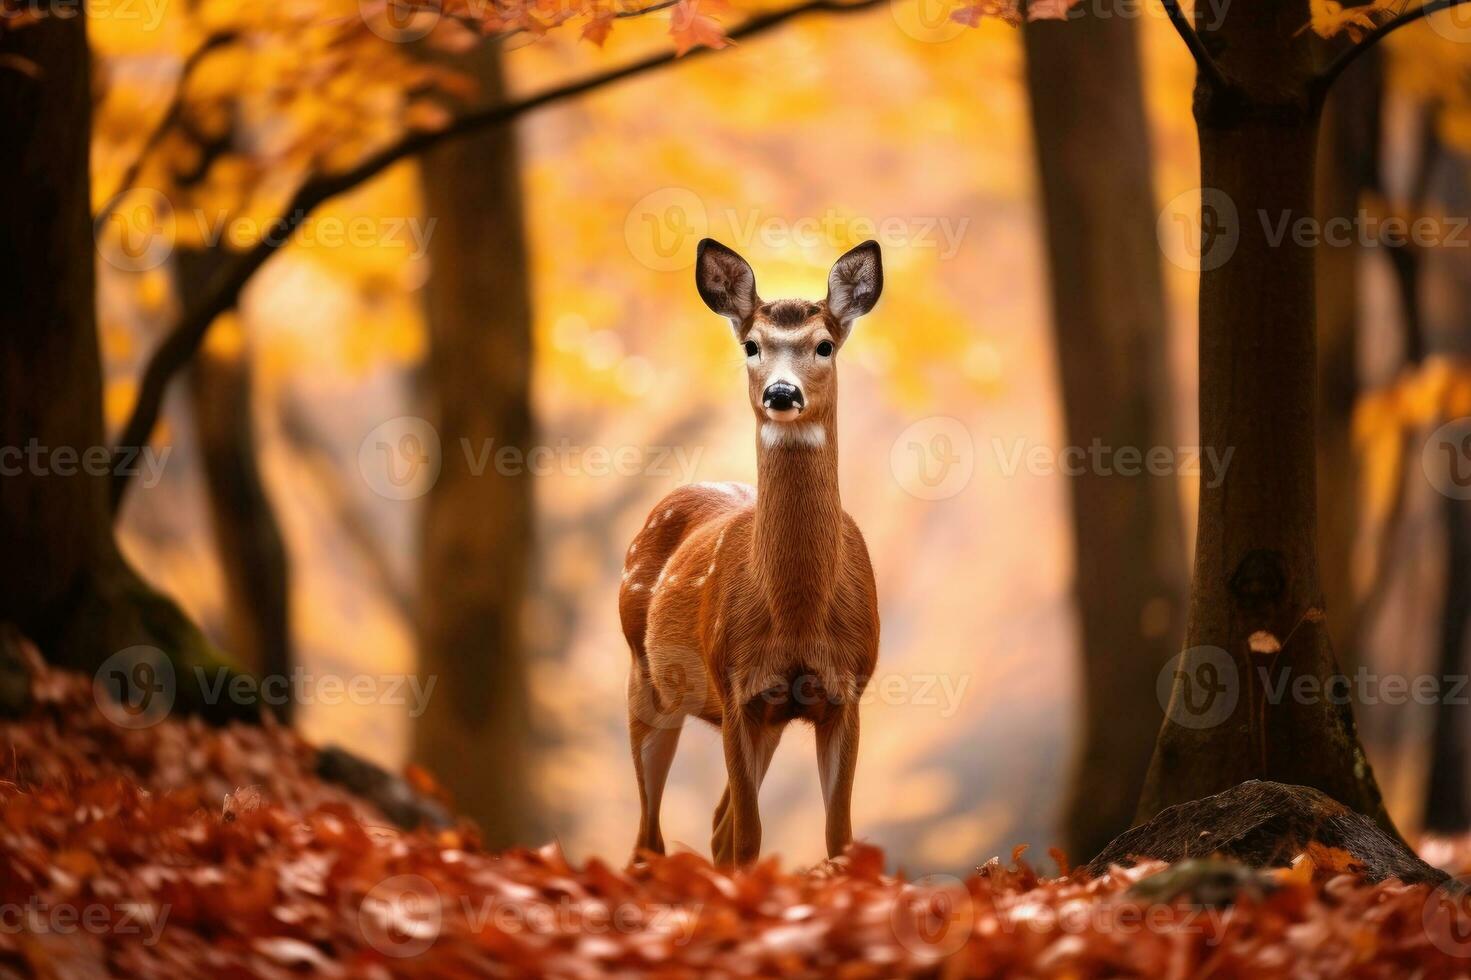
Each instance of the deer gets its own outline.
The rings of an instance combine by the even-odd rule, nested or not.
[[[728,320],[745,363],[748,397],[755,421],[758,484],[696,483],[677,488],[659,501],[627,549],[619,593],[620,623],[633,657],[627,692],[631,746],[641,810],[634,860],[666,850],[660,826],[661,800],[685,721],[692,716],[719,728],[728,783],[714,814],[711,850],[717,867],[747,867],[759,857],[761,833],[757,796],[785,727],[795,720],[814,726],[828,858],[838,860],[852,840],[851,801],[859,739],[859,701],[877,663],[880,630],[874,573],[862,533],[840,504],[837,456],[837,359],[858,318],[873,310],[884,286],[879,245],[869,240],[844,253],[831,268],[824,300],[760,300],[752,268],[738,253],[710,238],[698,244],[695,265],[697,291],[710,310]]]

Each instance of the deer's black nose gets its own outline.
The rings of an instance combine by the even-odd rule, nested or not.
[[[786,382],[775,382],[766,388],[763,397],[763,403],[766,408],[775,411],[785,411],[794,408],[799,409],[803,407],[804,401],[800,390],[793,384]]]

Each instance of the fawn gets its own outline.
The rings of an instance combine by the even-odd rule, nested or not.
[[[858,317],[871,311],[883,288],[878,243],[868,240],[840,257],[830,271],[826,299],[817,303],[791,299],[765,303],[757,297],[753,270],[736,252],[708,238],[698,244],[696,286],[707,307],[728,319],[745,356],[748,390],[757,428],[758,485],[699,483],[678,488],[659,502],[627,551],[619,597],[620,623],[633,655],[628,691],[631,742],[642,810],[635,851],[665,852],[659,821],[661,799],[685,718],[694,715],[721,729],[728,786],[714,814],[712,852],[720,866],[751,864],[760,852],[758,792],[786,723],[798,719],[814,724],[828,857],[837,857],[852,839],[850,805],[859,734],[858,700],[877,662],[879,627],[875,581],[864,539],[839,502],[836,443],[836,357]]]

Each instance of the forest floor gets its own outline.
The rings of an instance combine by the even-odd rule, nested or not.
[[[98,707],[88,678],[45,670],[36,678],[33,709],[26,718],[0,723],[6,758],[0,768],[0,977],[200,977],[753,976],[876,977],[1107,976],[1465,976],[1471,973],[1471,913],[1455,889],[1363,882],[1337,869],[1331,853],[1303,854],[1288,868],[1257,872],[1217,863],[1181,873],[1154,861],[1089,880],[1053,852],[1046,874],[1016,854],[984,864],[965,880],[943,877],[907,881],[886,874],[881,852],[857,845],[841,863],[788,871],[771,858],[746,873],[725,874],[694,853],[678,853],[631,869],[597,860],[575,867],[555,848],[485,853],[469,829],[401,832],[370,807],[314,777],[314,750],[280,726],[211,728],[195,720],[169,718],[145,728],[121,728]],[[1471,839],[1422,841],[1423,856],[1454,874],[1471,872]]]

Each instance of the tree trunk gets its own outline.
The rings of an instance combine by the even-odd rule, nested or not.
[[[1352,439],[1352,416],[1359,392],[1358,365],[1359,314],[1358,269],[1362,251],[1356,238],[1346,244],[1322,246],[1317,253],[1317,277],[1319,392],[1318,504],[1321,524],[1321,560],[1325,609],[1331,616],[1340,660],[1350,672],[1359,660],[1360,608],[1355,586],[1354,563],[1359,527],[1359,470]],[[1319,213],[1325,222],[1337,219],[1355,220],[1363,191],[1375,184],[1380,130],[1379,108],[1382,73],[1376,53],[1368,52],[1339,79],[1325,109],[1318,173]]]
[[[156,646],[171,661],[177,680],[174,703],[218,716],[251,713],[253,707],[229,702],[208,705],[189,668],[229,668],[227,663],[171,601],[148,588],[120,557],[113,536],[108,491],[109,464],[103,437],[100,362],[95,318],[94,241],[89,194],[90,77],[85,19],[79,10],[74,17],[48,17],[22,29],[0,31],[0,168],[6,174],[0,204],[10,231],[0,265],[0,286],[8,297],[0,316],[0,465],[6,469],[0,488],[0,619],[14,622],[54,664],[92,672],[115,653],[140,645]]]
[[[1084,17],[1068,23],[1028,22],[1024,29],[1034,136],[1047,234],[1053,326],[1069,446],[1174,447],[1167,353],[1167,326],[1156,236],[1149,136],[1143,101],[1135,23],[1123,17]],[[1154,689],[1159,672],[1179,647],[1186,593],[1185,545],[1175,481],[1144,472],[1132,476],[1088,470],[1070,481],[1075,554],[1075,594],[1080,624],[1082,717],[1074,773],[1063,820],[1066,848],[1077,858],[1093,855],[1131,824],[1163,714]],[[1088,82],[1107,77],[1107,86]]]
[[[1219,485],[1202,480],[1187,643],[1139,810],[1145,820],[1166,806],[1211,795],[1252,777],[1312,786],[1393,830],[1357,735],[1351,703],[1343,694],[1324,616],[1317,561],[1315,284],[1313,248],[1293,234],[1292,223],[1314,214],[1314,170],[1320,108],[1309,94],[1313,63],[1311,42],[1299,28],[1310,19],[1307,3],[1294,1],[1243,11],[1234,6],[1203,39],[1234,86],[1215,92],[1203,76],[1196,95],[1203,191],[1200,303],[1200,422],[1203,447],[1233,456]]]
[[[243,351],[213,349],[207,345],[191,366],[190,392],[215,544],[225,586],[227,647],[260,677],[288,676],[291,668],[288,568],[284,539],[264,487],[258,463],[248,358]],[[199,300],[199,293],[222,264],[220,252],[182,249],[175,256],[179,296],[184,309],[192,308]],[[293,705],[289,700],[274,709],[289,723]]]
[[[1465,701],[1454,702],[1443,695],[1436,703],[1431,747],[1430,768],[1423,823],[1425,831],[1463,833],[1471,824],[1467,795],[1467,730]],[[1450,678],[1466,676],[1466,647],[1471,628],[1471,512],[1471,503],[1446,495],[1441,502],[1445,523],[1447,558],[1442,613],[1439,624],[1438,675],[1451,685]]]
[[[532,843],[537,833],[533,788],[528,784],[531,716],[523,664],[522,609],[526,591],[533,522],[530,477],[524,470],[498,472],[494,454],[507,445],[528,451],[532,440],[530,381],[532,347],[529,272],[522,221],[517,146],[509,125],[442,146],[425,157],[422,174],[428,215],[437,221],[430,243],[432,274],[428,289],[429,351],[426,382],[443,453],[440,476],[425,500],[419,635],[422,675],[438,679],[426,713],[417,722],[415,756],[451,793],[459,810],[479,823],[488,847]],[[500,99],[503,89],[498,46],[490,43],[473,56],[486,103]]]

